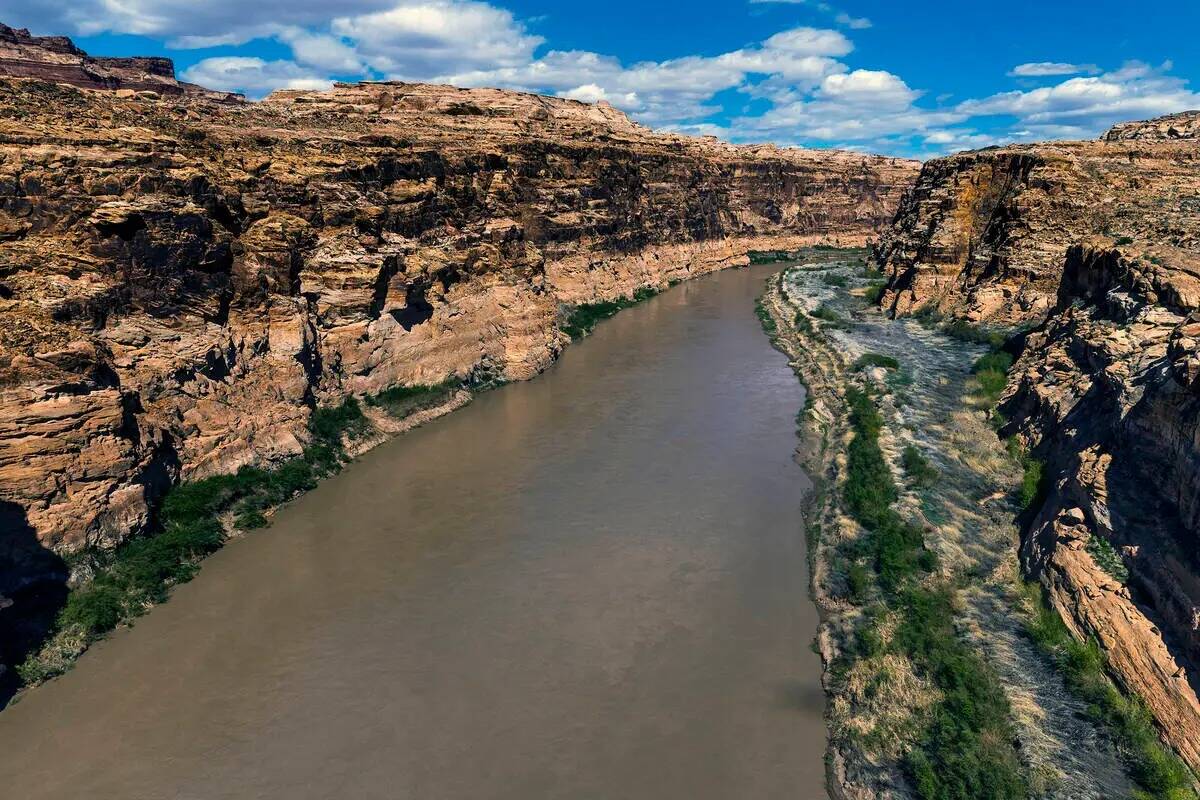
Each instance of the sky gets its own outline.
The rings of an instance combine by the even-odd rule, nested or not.
[[[606,100],[646,126],[742,142],[773,142],[782,146],[836,147],[921,158],[1016,141],[1095,137],[1115,122],[1200,108],[1200,0],[988,2],[918,0],[693,0],[689,3],[624,0],[590,3],[535,0],[0,0],[0,22],[42,34],[66,34],[92,55],[164,55],[173,58],[182,79],[259,98],[278,88],[324,88],[334,80],[388,79],[524,89],[591,102]]]

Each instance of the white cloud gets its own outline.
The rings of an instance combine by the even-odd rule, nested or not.
[[[268,61],[254,57],[215,57],[200,61],[184,72],[182,76],[185,80],[215,89],[243,92],[253,98],[261,97],[278,88],[321,90],[331,87],[331,81],[292,62],[284,60]]]
[[[1148,118],[1191,108],[1200,108],[1200,95],[1188,89],[1186,80],[1169,75],[1170,63],[1155,68],[1140,62],[1130,62],[1117,70],[1092,77],[1072,77],[1057,84],[1025,91],[1011,91],[960,103],[957,110],[971,117],[1004,115],[1018,118],[1017,128],[1032,135],[1050,138],[1092,137],[1118,121]]]
[[[1101,70],[1094,64],[1076,64],[1060,62],[1032,62],[1018,65],[1009,72],[1009,76],[1018,77],[1034,77],[1057,76],[1084,74],[1096,74]]]

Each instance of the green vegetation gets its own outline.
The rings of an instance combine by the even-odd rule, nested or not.
[[[748,255],[751,264],[771,264],[791,260],[795,257],[787,251],[752,251]]]
[[[902,454],[902,464],[911,486],[918,489],[930,488],[935,484],[940,473],[914,445],[908,444]]]
[[[1116,246],[1125,246],[1130,245],[1134,243],[1134,239],[1129,236],[1122,236],[1117,238],[1115,242]]]
[[[941,326],[941,331],[946,335],[957,340],[970,343],[988,345],[995,351],[1003,347],[1006,337],[1002,331],[974,325],[964,320],[954,320]]]
[[[878,283],[873,283],[866,287],[863,296],[867,303],[871,305],[878,304],[887,285],[879,281]]]
[[[1093,559],[1107,574],[1124,584],[1128,582],[1129,576],[1129,571],[1120,555],[1108,540],[1103,537],[1093,533],[1087,543],[1086,548]]]
[[[846,288],[849,282],[847,276],[834,273],[826,273],[822,275],[822,282],[827,285],[839,288]]]
[[[1110,731],[1141,790],[1134,796],[1140,800],[1162,798],[1169,800],[1196,800],[1192,777],[1185,765],[1159,739],[1149,711],[1139,699],[1124,696],[1108,678],[1106,659],[1100,647],[1093,641],[1080,642],[1073,637],[1056,612],[1047,605],[1039,584],[1029,584],[1026,588],[1028,598],[1034,609],[1033,616],[1026,626],[1029,635],[1039,647],[1052,658],[1064,677],[1070,691],[1087,703],[1087,714]]]
[[[808,335],[813,335],[814,328],[810,319],[803,310],[797,309],[794,317],[793,324],[796,329],[801,332]]]
[[[898,499],[898,492],[878,441],[883,421],[870,395],[855,387],[848,387],[846,397],[850,408],[851,422],[855,435],[847,450],[846,480],[843,489],[843,500],[850,515],[861,524],[868,534],[855,542],[851,560],[865,558],[872,566],[882,589],[889,594],[896,593],[907,578],[929,571],[937,564],[933,552],[925,550],[922,530],[904,521],[891,505]]]
[[[765,332],[770,336],[774,336],[777,332],[777,324],[770,312],[763,304],[762,297],[756,301],[755,311],[756,315],[759,319]]]
[[[181,484],[169,491],[162,503],[157,534],[129,540],[111,553],[99,554],[94,577],[71,591],[57,618],[54,639],[71,643],[68,647],[51,640],[44,653],[33,654],[17,670],[25,683],[36,683],[58,674],[70,666],[64,650],[82,651],[90,641],[135,618],[166,598],[171,586],[188,581],[195,575],[203,558],[221,548],[227,537],[222,518],[230,514],[237,528],[252,529],[266,525],[264,512],[315,486],[320,479],[339,470],[346,459],[343,440],[365,434],[370,426],[357,401],[351,397],[339,406],[314,410],[309,425],[312,441],[303,453],[269,470],[246,466],[234,473]]]
[[[979,384],[979,395],[989,406],[994,406],[998,401],[1007,383],[1008,373],[1014,363],[1012,355],[1001,350],[993,350],[976,361],[971,370]]]
[[[846,321],[837,311],[823,304],[815,309],[811,314],[813,318],[821,320],[836,327],[845,325]]]
[[[847,547],[851,564],[847,574],[849,600],[861,604],[870,598],[872,577],[879,587],[885,604],[900,620],[892,642],[885,644],[871,626],[861,630],[852,651],[860,657],[875,654],[888,646],[903,654],[942,693],[902,764],[921,800],[958,800],[968,798],[1011,800],[1027,797],[1027,783],[1013,743],[1011,710],[1002,688],[983,660],[959,638],[954,625],[954,592],[944,581],[927,579],[938,561],[925,546],[921,529],[904,521],[892,507],[899,494],[878,442],[884,421],[869,393],[852,386],[845,392],[854,436],[848,449],[843,499],[849,514],[861,524],[866,534]]]
[[[1046,490],[1046,476],[1043,462],[1034,458],[1024,449],[1016,438],[1009,438],[1006,443],[1007,450],[1012,457],[1017,460],[1023,470],[1022,481],[1018,491],[1018,500],[1021,508],[1028,510],[1043,498]]]
[[[878,282],[884,280],[885,274],[874,265],[865,261],[861,276],[871,282]]]
[[[573,339],[579,339],[589,334],[598,323],[613,316],[622,310],[633,306],[657,295],[660,291],[651,287],[641,287],[631,296],[623,297],[610,301],[581,304],[570,309],[565,320],[561,325],[561,329]]]
[[[852,366],[852,371],[860,371],[867,368],[878,367],[889,370],[899,370],[900,366],[899,362],[894,358],[889,356],[873,352],[869,352],[859,357]]]
[[[451,378],[439,384],[427,385],[396,386],[367,398],[367,403],[372,406],[381,408],[394,417],[403,418],[415,412],[444,404],[462,386],[462,382],[456,378]]]

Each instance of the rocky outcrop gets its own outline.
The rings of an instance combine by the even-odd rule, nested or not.
[[[1011,324],[1040,320],[1054,307],[1068,249],[1073,245],[1112,246],[1152,263],[1187,261],[1200,249],[1200,171],[1196,134],[1200,111],[1116,127],[1101,141],[1019,145],[963,153],[925,163],[914,189],[906,196],[892,228],[881,239],[875,256],[889,277],[884,305],[901,315],[930,307],[972,320]]]
[[[1045,500],[1031,515],[1021,550],[1026,567],[1047,586],[1051,599],[1079,635],[1095,637],[1105,649],[1117,678],[1147,702],[1166,737],[1193,767],[1200,767],[1200,490],[1200,334],[1200,112],[1117,126],[1100,141],[1021,146],[962,154],[928,163],[876,252],[890,279],[882,302],[899,315],[927,307],[975,321],[1036,326],[1016,342],[1020,353],[1001,405],[1007,435],[1016,435],[1048,466]]]
[[[328,92],[279,92],[261,103],[234,103],[186,88],[148,93],[81,90],[65,69],[13,67],[14,55],[5,68],[22,79],[0,79],[0,500],[32,541],[59,554],[112,546],[153,522],[156,500],[174,482],[282,459],[303,449],[312,408],[403,384],[436,384],[450,377],[528,378],[551,363],[567,340],[557,327],[565,307],[611,298],[745,262],[751,250],[790,249],[814,242],[861,244],[887,224],[917,163],[849,153],[739,146],[647,131],[610,107],[509,92],[391,83],[340,85]],[[36,63],[96,67],[65,40],[33,38],[7,30],[9,53],[42,48]],[[146,64],[146,74],[167,80],[165,65]],[[115,86],[141,87],[122,76]],[[45,573],[61,580],[62,564]]]
[[[173,62],[166,57],[92,57],[80,49],[67,37],[33,37],[27,29],[16,29],[0,24],[0,78],[31,78],[88,89],[120,91],[124,94],[150,93],[169,96],[201,96],[216,100],[234,102],[243,100],[240,95],[214,91],[176,80]]]

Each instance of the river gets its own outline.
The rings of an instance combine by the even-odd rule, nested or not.
[[[278,514],[272,527],[230,543],[164,605],[90,650],[70,673],[33,691],[0,715],[0,796],[6,798],[233,799],[420,798],[424,800],[587,798],[721,799],[824,798],[825,734],[819,660],[809,648],[819,620],[809,595],[801,506],[807,480],[793,460],[795,421],[804,393],[783,356],[771,347],[752,310],[771,267],[722,272],[681,285],[606,322],[541,377],[482,395],[472,405],[376,449]]]

